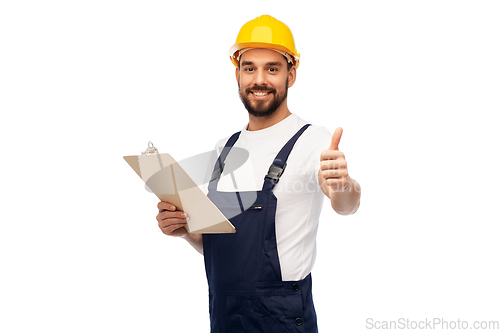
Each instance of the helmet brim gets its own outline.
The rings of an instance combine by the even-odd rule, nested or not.
[[[262,48],[274,50],[278,50],[289,54],[295,67],[298,68],[300,60],[300,53],[295,53],[282,45],[269,43],[259,42],[249,42],[245,43],[237,43],[233,45],[229,51],[229,56],[231,61],[237,68],[239,64],[239,51],[245,48]]]

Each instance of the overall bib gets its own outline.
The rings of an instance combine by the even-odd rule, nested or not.
[[[225,159],[239,136],[240,132],[234,134],[227,142],[215,166],[213,175],[209,185],[208,196],[225,216],[235,216],[229,219],[236,229],[235,234],[203,234],[203,245],[205,266],[209,287],[209,301],[211,333],[289,333],[294,332],[317,333],[317,324],[311,289],[312,285],[310,273],[305,279],[298,281],[282,281],[281,269],[278,255],[275,228],[275,219],[277,199],[272,190],[285,169],[287,159],[296,141],[309,125],[305,125],[285,144],[276,157],[267,174],[261,191],[225,192],[217,192],[217,185],[223,169]],[[243,205],[250,197],[253,203],[247,210]]]

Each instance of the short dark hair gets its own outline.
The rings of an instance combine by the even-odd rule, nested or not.
[[[293,62],[289,61],[284,55],[285,60],[286,58],[287,64],[287,69],[289,72],[292,66],[293,66]]]

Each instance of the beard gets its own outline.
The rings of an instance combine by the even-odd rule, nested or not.
[[[288,85],[288,79],[287,77],[285,88],[283,92],[277,93],[276,89],[269,87],[262,87],[256,86],[245,89],[245,94],[242,94],[241,89],[238,89],[240,98],[248,112],[250,114],[256,117],[267,117],[275,113],[276,111],[287,97]],[[251,100],[250,97],[252,89],[254,91],[269,91],[273,96],[272,100],[268,101],[268,100],[263,101],[259,100]]]

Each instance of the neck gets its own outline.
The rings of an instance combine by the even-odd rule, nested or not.
[[[271,115],[266,117],[256,117],[249,114],[249,122],[247,128],[248,131],[255,131],[264,129],[272,126],[278,123],[288,117],[291,113],[287,107],[286,98],[278,109]]]

